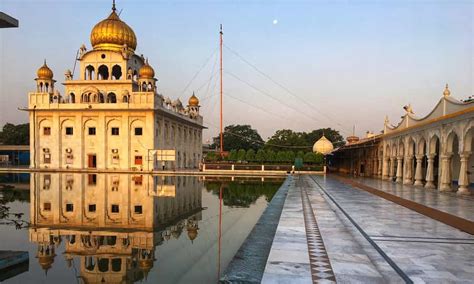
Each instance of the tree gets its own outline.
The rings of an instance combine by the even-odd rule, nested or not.
[[[286,129],[277,130],[273,136],[269,138],[265,146],[266,149],[270,149],[278,151],[288,150],[292,150],[296,147],[301,147],[301,149],[305,149],[310,150],[312,145],[307,142],[304,136],[305,133],[297,132],[292,131],[294,130]]]
[[[288,150],[287,155],[288,162],[293,163],[294,163],[295,158],[296,156],[294,152],[293,151],[289,151]]]
[[[228,158],[229,161],[237,161],[237,151],[238,150],[234,149],[230,151]]]
[[[1,144],[10,145],[29,145],[29,123],[16,125],[10,123],[6,123],[3,128],[2,132],[0,132],[0,142]]]
[[[249,149],[246,154],[246,158],[245,156],[246,161],[251,162],[253,162],[255,159],[255,151],[253,149]]]
[[[246,151],[244,149],[240,149],[237,154],[237,160],[240,161],[244,161],[246,156]]]
[[[300,151],[297,152],[296,157],[299,158],[303,158],[304,156],[304,152],[300,150]]]
[[[223,135],[224,151],[227,151],[241,149],[247,150],[252,149],[256,151],[264,146],[264,141],[255,129],[252,129],[250,125],[229,125],[225,127]],[[220,137],[219,135],[213,138],[213,143],[212,147],[218,148],[218,145],[220,145]]]
[[[304,159],[303,157],[305,163],[314,163],[316,159],[315,154],[312,152],[308,152],[304,155]]]
[[[304,133],[303,137],[308,145],[312,145],[324,135],[327,139],[333,143],[334,148],[336,148],[344,145],[345,143],[344,139],[337,130],[336,130],[329,128],[324,128],[320,129],[314,130],[308,133]]]
[[[271,150],[267,150],[265,155],[267,163],[268,162],[274,162],[276,158],[275,156],[275,152]]]
[[[281,162],[286,162],[286,151],[279,151],[276,156],[276,161]]]
[[[263,149],[259,149],[257,152],[255,157],[255,161],[262,163],[266,160],[265,151]]]
[[[204,158],[208,161],[217,161],[219,157],[219,155],[217,153],[212,151],[213,152],[209,152],[206,154],[206,158]]]

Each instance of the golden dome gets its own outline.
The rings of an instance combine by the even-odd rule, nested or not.
[[[448,84],[446,84],[445,89],[443,93],[444,96],[450,96],[450,91],[448,87]]]
[[[154,78],[155,74],[154,70],[148,63],[148,58],[145,62],[145,63],[139,70],[139,78],[151,79]]]
[[[125,43],[130,51],[135,51],[137,44],[137,40],[134,31],[124,22],[120,19],[116,12],[115,5],[114,3],[111,14],[105,19],[101,21],[95,25],[91,32],[90,38],[91,44],[94,49],[103,50],[121,51]]]
[[[353,136],[349,136],[345,139],[347,140],[349,144],[354,143],[359,141],[359,137],[352,135]]]
[[[198,233],[198,229],[196,228],[188,228],[188,238],[192,241],[197,238]]]
[[[43,66],[40,67],[37,71],[37,78],[40,79],[46,79],[51,80],[53,77],[53,72],[47,65],[45,59]]]
[[[188,105],[191,106],[199,106],[199,100],[195,95],[193,91],[193,95],[189,98]]]
[[[317,140],[313,146],[313,152],[318,153],[320,153],[324,155],[328,154],[332,152],[334,148],[332,143],[323,135],[318,141]]]
[[[153,266],[153,260],[151,259],[142,259],[138,261],[138,265],[141,270],[146,271],[150,271]]]

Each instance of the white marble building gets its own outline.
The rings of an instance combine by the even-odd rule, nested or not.
[[[93,48],[89,50],[84,44],[78,51],[79,72],[65,71],[64,95],[56,89],[53,73],[46,63],[37,71],[37,90],[28,95],[28,105],[30,128],[31,168],[65,169],[79,169],[83,168],[102,169],[143,170],[186,168],[197,168],[202,156],[202,139],[203,119],[199,112],[199,101],[194,94],[189,98],[187,107],[178,99],[173,101],[159,94],[156,84],[155,72],[143,55],[135,54],[137,39],[132,29],[118,17],[114,4],[109,16],[95,25],[91,32],[90,41]]]
[[[386,118],[382,134],[351,142],[334,152],[333,169],[342,172],[366,176],[374,176],[402,183],[443,191],[453,191],[462,194],[471,194],[474,181],[474,156],[473,152],[474,126],[474,101],[470,99],[463,101],[454,98],[446,85],[443,95],[430,113],[423,117],[416,117],[410,105],[404,107],[406,113],[402,116],[402,120],[396,125],[392,125]]]

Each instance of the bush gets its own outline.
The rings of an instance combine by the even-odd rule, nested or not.
[[[255,151],[253,149],[249,149],[247,152],[245,157],[246,161],[251,162],[255,161]]]
[[[259,150],[258,150],[255,156],[255,161],[260,162],[258,163],[262,163],[264,162],[266,158],[265,155],[265,151],[261,149]]]
[[[237,150],[234,149],[230,151],[228,158],[229,161],[235,161],[233,162],[237,161],[238,157],[237,156]]]
[[[237,154],[237,160],[240,161],[244,161],[246,157],[246,151],[244,149],[240,149]]]

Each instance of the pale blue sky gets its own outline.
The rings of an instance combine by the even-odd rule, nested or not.
[[[213,79],[206,83],[211,75],[217,54],[215,54],[183,95],[183,89],[218,46],[218,26],[224,24],[224,43],[272,78],[289,89],[304,100],[296,99],[248,66],[227,50],[224,50],[225,88],[225,124],[251,124],[267,139],[276,129],[287,128],[304,131],[322,127],[334,127],[347,136],[355,123],[357,132],[362,135],[367,130],[378,131],[382,129],[385,114],[395,124],[403,113],[402,105],[411,103],[416,114],[423,116],[433,107],[442,94],[445,83],[449,83],[452,95],[458,98],[466,98],[473,94],[474,36],[474,1],[157,1],[117,0],[117,9],[122,11],[121,18],[133,28],[138,38],[137,52],[148,57],[159,79],[158,90],[165,95],[185,101],[194,89],[202,99],[202,113],[209,128],[203,137],[208,137],[218,132],[212,125],[218,125],[217,94]],[[58,81],[62,82],[64,70],[72,68],[77,49],[83,42],[90,48],[89,37],[91,28],[110,13],[111,0],[90,1],[68,0],[0,0],[0,10],[20,20],[20,28],[0,30],[0,124],[27,122],[27,115],[15,109],[26,105],[27,92],[35,89],[34,76],[44,57],[52,68]],[[231,74],[270,94],[274,100],[238,81]],[[257,107],[251,107],[240,101],[245,101]]]

